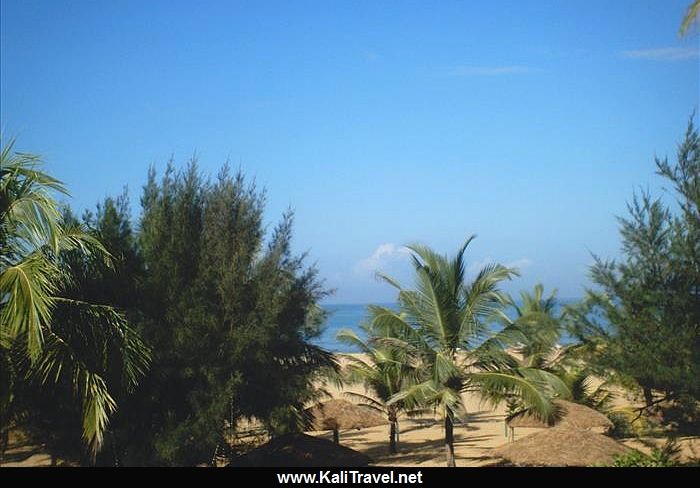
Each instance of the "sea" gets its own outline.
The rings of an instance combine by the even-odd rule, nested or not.
[[[340,342],[336,338],[337,333],[343,329],[350,329],[355,331],[360,337],[364,336],[359,326],[369,319],[367,304],[330,304],[322,306],[327,313],[327,317],[324,330],[321,336],[312,342],[331,352],[357,352],[357,349]],[[395,310],[399,307],[394,303],[379,303],[378,305],[389,307]],[[563,344],[571,343],[572,339],[564,334],[560,342]],[[576,299],[568,299],[559,301],[562,306],[577,301]],[[491,326],[495,331],[499,327],[496,323]]]

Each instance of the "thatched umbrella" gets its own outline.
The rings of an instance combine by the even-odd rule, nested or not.
[[[545,430],[531,434],[515,442],[506,444],[494,450],[493,454],[515,465],[530,466],[587,466],[612,463],[614,456],[624,454],[629,448],[604,435],[587,430],[580,429],[569,426],[560,426]]]
[[[378,413],[369,407],[361,405],[357,405],[342,399],[333,399],[328,401],[318,404],[305,410],[305,414],[313,419],[312,426],[312,430],[333,430],[333,438],[335,443],[339,444],[339,429],[357,429],[386,424],[388,422]]]
[[[513,436],[515,427],[519,427],[542,428],[556,426],[568,426],[599,433],[605,433],[613,428],[613,423],[603,414],[587,406],[562,400],[554,400],[553,402],[558,411],[556,416],[549,424],[527,412],[516,415],[506,421],[507,426],[511,429],[511,436]]]
[[[238,459],[232,462],[232,466],[271,467],[361,467],[366,466],[371,462],[371,458],[364,454],[346,447],[335,444],[328,440],[299,433],[292,433],[283,435],[272,439],[265,444],[255,449]]]

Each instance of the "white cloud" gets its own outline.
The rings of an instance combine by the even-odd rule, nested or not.
[[[525,257],[506,264],[505,266],[511,268],[517,268],[517,269],[521,270],[530,266],[534,263],[533,262],[530,258]]]
[[[394,277],[410,279],[411,273],[407,265],[408,261],[406,258],[410,255],[409,249],[403,246],[399,246],[392,243],[383,243],[376,248],[371,255],[357,262],[354,270],[357,275],[364,275],[373,274],[377,271],[389,272]],[[468,276],[474,277],[484,266],[495,263],[499,263],[509,268],[516,268],[521,271],[525,268],[529,267],[533,265],[533,260],[527,257],[523,257],[519,259],[509,262],[503,262],[488,256],[480,260],[472,262],[468,264],[466,270]]]
[[[449,69],[449,75],[467,77],[480,76],[494,76],[531,73],[537,71],[537,70],[527,66],[517,65],[510,65],[506,66],[456,66]]]
[[[398,246],[392,243],[383,243],[378,246],[370,256],[359,261],[356,266],[356,270],[362,272],[370,271],[374,272],[391,263],[401,259],[409,254],[409,250],[403,246]]]
[[[487,257],[481,260],[471,263],[467,268],[468,273],[474,275],[478,273],[484,266],[498,262],[491,257]],[[521,271],[525,268],[529,267],[533,264],[533,260],[527,257],[523,257],[514,261],[505,263],[501,263],[506,267],[511,268],[516,268]]]
[[[700,57],[700,51],[698,48],[690,47],[668,47],[666,48],[657,48],[634,50],[630,50],[622,51],[622,55],[627,58],[660,61],[679,61]]]

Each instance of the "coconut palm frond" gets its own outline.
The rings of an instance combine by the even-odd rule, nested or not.
[[[386,281],[399,290],[399,312],[376,309],[376,325],[383,325],[388,332],[406,331],[401,337],[387,335],[374,338],[369,345],[371,354],[378,347],[392,352],[399,358],[397,351],[402,351],[401,359],[415,366],[414,371],[420,373],[385,402],[389,406],[400,403],[406,408],[418,407],[423,408],[431,407],[444,413],[448,465],[454,465],[454,455],[452,449],[454,421],[464,414],[461,392],[475,391],[494,403],[518,399],[545,418],[552,416],[551,398],[568,396],[566,385],[553,374],[534,367],[549,358],[547,348],[539,345],[553,343],[553,323],[536,332],[526,328],[542,317],[534,313],[553,311],[556,304],[553,294],[545,299],[542,287],[537,287],[533,298],[521,309],[533,309],[533,313],[521,321],[511,321],[504,312],[504,307],[515,302],[500,290],[501,283],[517,275],[517,271],[498,264],[485,265],[471,281],[467,281],[464,255],[474,237],[470,236],[452,258],[440,255],[428,247],[415,244],[409,246],[415,277],[415,287],[410,290],[402,288],[395,280],[385,277]],[[532,347],[534,361],[522,364],[506,349],[514,346],[519,349]],[[495,333],[490,327],[494,319],[505,326]],[[384,360],[378,353],[375,358]]]
[[[3,269],[0,275],[0,296],[6,297],[3,306],[0,310],[0,317],[2,324],[2,335],[11,340],[21,336],[26,337],[27,351],[30,357],[34,360],[39,355],[43,346],[43,330],[49,326],[53,304],[53,295],[56,290],[55,280],[59,270],[42,253],[35,253],[18,263]]]
[[[360,405],[368,407],[381,414],[386,414],[385,405],[370,396],[354,392],[346,392],[342,394]]]
[[[63,296],[78,278],[65,258],[73,253],[80,258],[75,261],[89,270],[93,262],[108,266],[111,258],[100,241],[75,223],[69,224],[64,220],[52,192],[67,194],[62,183],[40,170],[41,159],[37,156],[15,152],[13,139],[0,148],[0,343],[3,358],[11,363],[11,382],[28,381],[35,385],[48,388],[57,383],[69,384],[81,406],[84,441],[94,455],[101,447],[110,416],[116,409],[115,392],[133,392],[150,363],[150,350],[116,309]],[[2,395],[3,402],[12,396]]]
[[[358,348],[361,352],[369,352],[370,350],[366,343],[360,339],[356,332],[350,329],[341,329],[336,335],[336,339],[344,344]]]
[[[55,333],[63,337],[70,338],[70,343],[80,351],[80,356],[89,355],[92,363],[98,365],[105,370],[119,365],[119,372],[127,392],[133,392],[139,382],[145,375],[151,361],[151,350],[134,330],[129,327],[123,315],[113,307],[89,303],[84,301],[57,297],[53,320]]]
[[[532,411],[535,416],[544,420],[549,420],[555,412],[550,396],[544,388],[542,384],[515,372],[482,372],[469,374],[467,391],[478,391],[482,397],[493,404],[497,404],[511,397],[518,397],[526,407]]]
[[[47,332],[45,346],[39,359],[30,369],[30,377],[38,380],[43,384],[65,381],[70,383],[76,396],[80,399],[82,407],[83,427],[83,437],[94,456],[101,448],[109,417],[116,409],[116,404],[109,392],[104,378],[80,360],[76,353],[67,342],[52,332]]]
[[[682,21],[679,31],[680,35],[682,36],[687,34],[693,24],[698,22],[698,18],[700,14],[700,0],[693,0],[690,4]]]

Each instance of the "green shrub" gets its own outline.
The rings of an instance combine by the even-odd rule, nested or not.
[[[616,456],[612,466],[615,467],[674,467],[680,465],[678,458],[679,448],[675,440],[668,440],[663,448],[654,448],[651,454],[647,455],[637,450],[633,450],[623,455]]]
[[[628,418],[624,413],[616,412],[607,413],[607,417],[613,422],[613,427],[610,432],[611,437],[622,438],[635,437],[636,433],[632,424]]]

